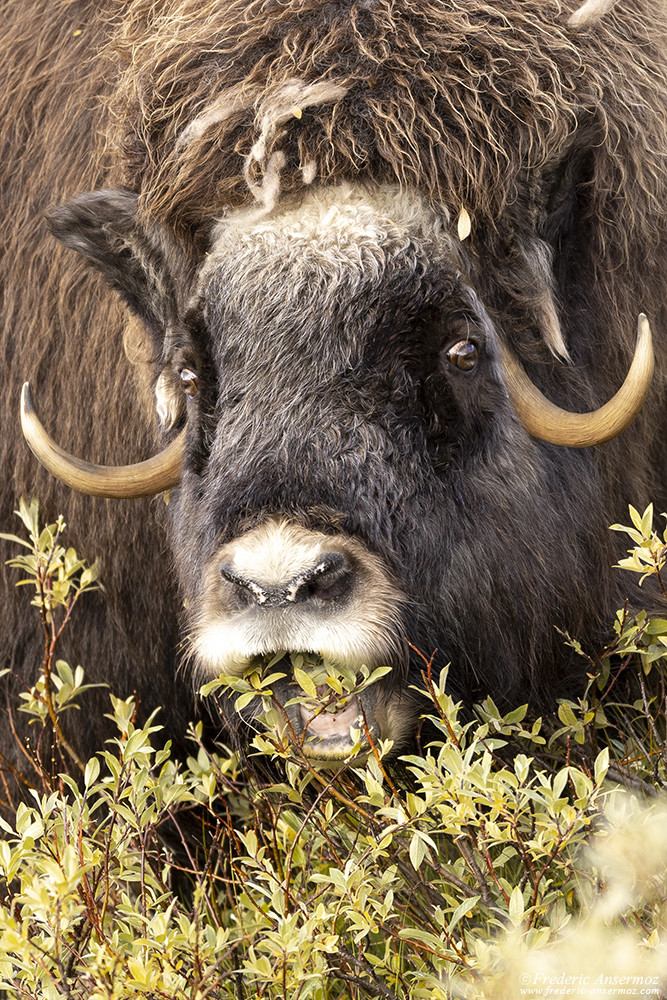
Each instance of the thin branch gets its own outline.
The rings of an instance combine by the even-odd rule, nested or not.
[[[340,979],[358,986],[371,996],[380,997],[384,1000],[398,1000],[397,995],[384,983],[378,979],[372,966],[365,960],[358,958],[342,946],[338,948],[338,955],[341,960],[359,969],[371,977],[371,981],[366,980],[348,973],[344,973],[338,970],[336,974]]]

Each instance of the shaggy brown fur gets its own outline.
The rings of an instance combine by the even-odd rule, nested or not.
[[[291,81],[309,85],[324,79],[345,90],[346,97],[280,123],[265,144],[264,159],[280,148],[288,158],[284,187],[297,187],[302,165],[314,161],[320,181],[350,174],[417,185],[452,208],[466,203],[481,222],[494,224],[517,196],[531,191],[548,164],[552,168],[576,142],[580,131],[608,140],[595,177],[599,206],[628,179],[639,184],[631,205],[620,206],[619,234],[628,234],[657,210],[664,180],[661,152],[665,143],[665,118],[655,114],[656,89],[661,90],[664,37],[656,29],[659,5],[628,3],[588,34],[574,36],[567,29],[567,8],[558,3],[470,4],[461,7],[438,3],[320,3],[307,0],[291,3],[165,3],[154,20],[154,5],[147,0],[130,5],[117,44],[120,76],[112,107],[117,120],[111,137],[122,144],[130,187],[139,181],[153,215],[183,230],[249,197],[237,156],[251,153],[264,107]],[[184,147],[177,142],[188,126],[212,106],[227,107],[225,116]],[[630,68],[616,64],[624,50]]]
[[[243,165],[261,137],[261,156],[252,157],[250,173],[256,181],[278,150],[286,157],[280,185],[285,192],[303,185],[303,168],[315,163],[315,178],[326,183],[343,176],[416,185],[455,214],[464,205],[473,217],[473,243],[489,252],[513,253],[543,228],[555,172],[579,149],[591,150],[589,211],[595,220],[598,263],[606,270],[653,251],[663,235],[667,119],[664,104],[664,4],[625,2],[588,32],[573,34],[566,21],[573,5],[549,2],[439,4],[295,1],[291,2],[165,2],[157,19],[151,1],[130,4],[115,47],[119,76],[111,107],[110,148],[122,147],[125,185],[141,192],[145,211],[189,239],[201,238],[201,223],[250,197]],[[299,119],[289,112],[300,105],[289,84],[307,86],[324,79],[346,96],[302,107]],[[225,112],[187,141],[187,130],[214,107]]]
[[[83,555],[103,554],[107,598],[91,599],[72,655],[120,691],[133,689],[137,662],[146,664],[136,684],[146,697],[174,705],[170,650],[176,648],[173,588],[165,584],[160,501],[124,503],[73,497],[38,470],[14,432],[20,383],[27,377],[37,386],[43,419],[64,446],[93,460],[124,462],[152,451],[156,432],[152,395],[145,390],[151,351],[103,283],[45,233],[41,217],[48,207],[84,190],[119,185],[140,193],[144,220],[165,225],[183,248],[186,266],[196,267],[207,247],[212,219],[253,200],[267,203],[310,184],[346,179],[418,187],[435,207],[455,218],[464,206],[473,221],[468,246],[474,286],[537,382],[548,386],[553,399],[583,408],[601,402],[620,383],[632,350],[637,312],[645,308],[660,342],[667,328],[664,285],[667,259],[667,16],[663,0],[620,0],[611,11],[595,3],[578,22],[568,23],[579,5],[571,0],[510,0],[506,2],[403,0],[30,0],[6,6],[3,25],[2,172],[3,401],[1,459],[7,474],[1,527],[11,527],[11,508],[20,493],[39,493],[49,514],[65,510]],[[667,465],[664,434],[653,448],[627,452],[626,439],[610,444],[599,457],[609,489],[618,477],[619,518],[628,499],[640,503],[659,488],[651,471]],[[39,657],[22,606],[6,615],[16,668]],[[666,374],[663,367],[636,434],[665,424]],[[568,351],[576,367],[565,367],[553,356]],[[5,591],[2,606],[16,607]]]
[[[665,192],[667,188],[666,10],[660,0],[627,0],[587,30],[573,31],[567,20],[579,5],[550,2],[483,3],[321,2],[317,0],[191,3],[177,0],[161,5],[158,17],[150,0],[130,4],[112,47],[118,74],[110,107],[108,150],[121,153],[123,183],[140,193],[145,217],[163,223],[200,254],[208,236],[207,222],[231,206],[249,202],[264,179],[269,190],[294,191],[311,178],[326,184],[343,177],[416,186],[455,217],[464,206],[474,220],[469,246],[477,266],[476,281],[487,305],[510,322],[513,342],[529,358],[546,365],[535,336],[563,355],[580,327],[601,322],[584,345],[573,345],[575,363],[600,367],[599,394],[580,406],[601,401],[608,381],[619,384],[633,343],[636,313],[650,305],[658,337],[664,328]],[[303,93],[324,80],[332,87],[330,100]],[[578,244],[586,245],[586,259],[573,263]],[[589,301],[590,287],[596,286],[596,306]],[[583,302],[575,284],[587,289]],[[615,346],[609,356],[609,330]]]
[[[100,52],[112,33],[101,20],[99,2],[64,3],[42,2],[6,5],[3,12],[2,61],[1,261],[2,313],[2,437],[0,448],[3,473],[2,530],[15,532],[19,525],[12,514],[19,496],[38,495],[45,517],[63,513],[71,527],[66,538],[91,560],[100,555],[107,594],[90,595],[75,617],[71,641],[62,652],[72,664],[83,663],[90,678],[107,681],[116,693],[126,695],[137,689],[147,706],[151,686],[137,677],[137,663],[144,662],[158,700],[177,715],[172,674],[163,667],[173,659],[176,637],[174,597],[160,584],[165,575],[164,540],[155,527],[155,512],[163,501],[124,504],[72,495],[38,467],[16,432],[20,385],[28,377],[38,389],[43,418],[68,447],[111,463],[147,456],[155,447],[152,400],[138,393],[137,367],[128,363],[121,344],[128,315],[115,296],[72,254],[60,247],[47,232],[43,216],[48,207],[84,189],[111,182],[110,161],[100,151],[99,137],[102,102],[111,68]],[[15,592],[16,570],[8,570],[0,575],[3,665],[15,668],[21,689],[37,677],[42,657],[38,624],[23,589]],[[91,709],[89,736],[100,744],[99,720],[109,701],[105,691]],[[15,554],[17,548],[2,541],[1,562]],[[148,607],[159,608],[157,620],[148,614]],[[3,742],[8,734],[7,721],[2,718]],[[83,733],[89,725],[85,717],[78,728]],[[122,560],[109,555],[117,550]]]

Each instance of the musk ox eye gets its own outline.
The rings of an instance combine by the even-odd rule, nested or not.
[[[197,385],[198,379],[196,373],[190,369],[185,368],[180,371],[180,380],[187,395],[193,397],[197,391]]]
[[[477,346],[471,341],[463,340],[458,342],[449,349],[447,353],[448,361],[454,366],[463,371],[471,371],[476,367],[479,357],[479,352]]]

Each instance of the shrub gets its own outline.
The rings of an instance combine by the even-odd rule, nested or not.
[[[234,753],[203,744],[201,724],[191,727],[192,755],[186,762],[174,762],[154,716],[139,725],[132,700],[110,699],[117,736],[91,760],[77,762],[67,743],[67,712],[84,686],[83,672],[57,660],[57,640],[80,595],[95,584],[95,574],[61,543],[63,522],[39,530],[36,505],[21,505],[21,517],[29,532],[28,552],[15,561],[31,585],[45,635],[45,665],[22,706],[37,728],[54,731],[64,767],[57,777],[42,768],[42,785],[0,825],[0,980],[11,996],[30,998],[259,998],[293,1000],[376,997],[427,1000],[454,997],[510,998],[547,995],[616,996],[630,988],[658,995],[666,963],[664,940],[667,905],[667,811],[656,789],[664,782],[665,744],[664,666],[667,652],[667,622],[620,612],[613,644],[588,660],[590,680],[581,700],[561,703],[557,719],[528,719],[526,706],[502,716],[490,698],[468,719],[446,691],[446,672],[435,678],[425,659],[423,677],[439,738],[423,756],[410,755],[390,766],[381,747],[333,772],[318,772],[274,724],[281,713],[270,691],[274,665],[229,682],[239,698],[258,697],[265,703],[265,729],[254,737],[252,752],[270,760],[270,780],[244,776]],[[633,567],[662,579],[665,551],[648,515],[633,514]],[[358,683],[303,659],[298,670],[324,670],[334,683]],[[612,699],[634,686],[635,701]]]

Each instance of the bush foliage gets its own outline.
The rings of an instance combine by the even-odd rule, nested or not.
[[[435,678],[426,659],[422,678],[438,737],[422,756],[408,755],[390,765],[384,745],[351,759],[337,771],[318,771],[275,724],[280,712],[270,688],[275,665],[226,682],[242,705],[257,697],[264,705],[264,727],[256,734],[251,752],[267,763],[267,779],[247,776],[233,752],[205,744],[201,723],[191,726],[192,754],[186,762],[174,761],[155,715],[139,725],[132,700],[109,696],[116,735],[94,758],[81,762],[67,740],[68,711],[85,690],[84,672],[57,658],[57,642],[85,591],[96,586],[96,572],[62,544],[63,522],[40,529],[35,502],[19,509],[29,540],[12,536],[26,550],[13,561],[30,587],[45,637],[45,659],[21,705],[36,733],[33,748],[57,743],[60,772],[33,760],[41,782],[0,821],[0,983],[10,997],[109,1000],[116,998],[330,1000],[371,997],[407,1000],[561,995],[618,996],[635,989],[658,997],[667,967],[667,808],[661,793],[666,776],[664,667],[667,660],[667,621],[619,611],[613,643],[594,657],[569,640],[587,661],[588,684],[579,701],[562,701],[553,719],[528,719],[526,705],[503,716],[490,698],[467,717],[446,691],[446,672]],[[667,537],[655,533],[651,508],[625,528],[633,546],[622,566],[663,583]],[[302,658],[305,692],[316,666]],[[357,683],[329,669],[330,685]]]

